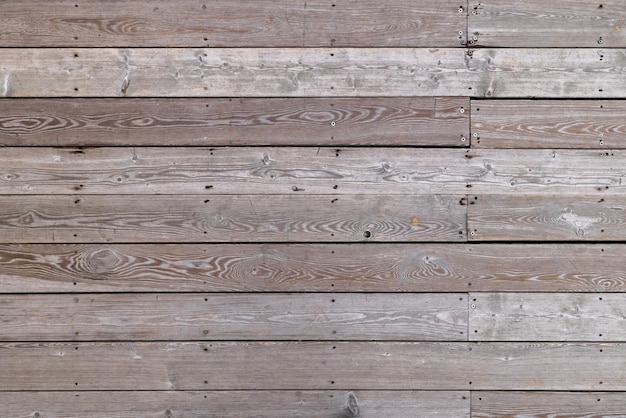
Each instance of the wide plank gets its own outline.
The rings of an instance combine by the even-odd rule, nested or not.
[[[588,148],[613,149],[626,148],[626,124],[623,119],[626,108],[626,102],[618,100],[481,100],[472,102],[471,115],[472,147],[479,148]]]
[[[292,195],[266,196],[252,195],[222,196],[157,195],[135,196],[105,195],[100,196],[42,195],[20,196],[4,196],[0,201],[0,243],[55,243],[116,242],[120,243],[181,242],[204,242],[335,241],[466,241],[466,205],[460,204],[465,196],[439,195],[409,196],[387,195],[370,196],[366,195],[332,196],[300,195],[295,188]]]
[[[477,341],[626,341],[626,312],[624,308],[626,300],[626,294],[622,293],[601,294],[593,293],[470,293],[469,326],[469,339]]]
[[[351,0],[333,1],[311,0],[256,0],[252,2],[235,2],[228,0],[132,0],[121,2],[103,2],[96,0],[47,0],[44,7],[37,0],[25,0],[3,4],[3,18],[0,27],[0,47],[106,47],[110,46],[127,47],[210,47],[347,46],[386,47],[390,46],[461,47],[465,42],[466,20],[466,1],[439,0],[435,7],[430,0],[395,0],[385,4],[372,0]]]
[[[253,342],[67,343],[22,343],[0,343],[0,365],[4,373],[12,378],[0,381],[2,391],[95,390],[241,390],[249,389],[340,390],[368,389],[432,390],[626,390],[625,370],[618,366],[626,354],[626,345],[611,343],[490,343],[438,342]]]
[[[619,0],[611,0],[599,2],[591,2],[583,0],[560,0],[549,2],[538,0],[517,1],[513,0],[482,0],[469,2],[468,36],[470,44],[487,47],[536,47],[621,48],[626,47],[626,32],[622,30],[626,21],[626,13],[623,2]]]
[[[468,391],[378,391],[365,390],[345,391],[275,391],[255,390],[251,391],[118,391],[112,392],[92,391],[0,392],[0,402],[3,406],[3,414],[13,417],[24,416],[37,416],[49,418],[70,418],[79,416],[83,418],[127,418],[132,415],[150,418],[204,418],[208,417],[245,418],[303,417],[312,418],[348,418],[359,417],[370,418],[404,416],[470,418],[470,396]]]
[[[501,391],[493,392],[481,391],[471,393],[472,417],[487,418],[521,417],[528,418],[578,418],[601,417],[624,417],[624,403],[626,399],[626,394],[622,392],[535,392]]]
[[[465,293],[384,294],[322,294],[318,293],[302,294],[248,293],[228,294],[222,293],[200,294],[134,294],[23,295],[0,296],[0,341],[162,341],[195,340],[392,340],[418,341],[422,340],[441,341],[467,340],[467,298]]]
[[[9,101],[0,100],[0,146],[205,146],[280,145],[334,146],[357,145],[412,146],[469,146],[469,98],[424,97],[397,98],[295,98],[231,99],[209,98],[126,99],[122,101],[110,99],[17,99]]]
[[[508,241],[512,240],[529,241],[551,240],[556,241],[621,241],[626,239],[626,201],[623,196],[601,193],[610,187],[605,186],[595,195],[577,195],[569,194],[547,195],[487,195],[471,196],[467,199],[476,203],[468,206],[468,238],[472,241]]]

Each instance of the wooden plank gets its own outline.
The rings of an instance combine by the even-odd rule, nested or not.
[[[470,297],[469,330],[470,339],[476,341],[620,341],[626,340],[625,323],[626,315],[624,310],[626,295],[622,294],[564,293],[472,293]]]
[[[413,97],[409,98],[329,98],[199,99],[189,98],[112,100],[108,99],[18,99],[0,102],[0,146],[179,146],[304,145],[335,146],[356,145],[415,146],[469,146],[469,98],[444,98]]]
[[[626,395],[622,392],[520,392],[510,392],[500,391],[498,392],[475,392],[471,393],[472,417],[488,418],[507,417],[524,417],[531,418],[535,417],[572,418],[595,417],[624,417],[624,403]]]
[[[4,320],[0,325],[0,341],[115,341],[242,340],[396,340],[417,341],[421,340],[442,341],[467,340],[467,299],[465,293],[427,294],[246,294],[130,294],[26,295],[0,296],[0,315]]]
[[[538,343],[390,342],[225,342],[195,343],[189,342],[133,343],[30,343],[1,343],[0,367],[9,378],[0,381],[2,391],[29,390],[243,390],[247,389],[342,390],[364,389],[443,390],[625,390],[625,370],[618,366],[626,354],[626,345],[603,343]]]
[[[463,196],[436,195],[420,196],[361,195],[339,196],[297,195],[298,190],[294,190],[293,195],[269,196],[204,196],[170,195],[122,196],[113,195],[93,196],[16,196],[7,196],[0,200],[0,243],[125,242],[199,242],[338,241],[465,241],[466,206],[460,204]]]
[[[256,0],[252,2],[181,0],[174,2],[163,0],[130,0],[121,4],[87,0],[77,2],[65,0],[48,0],[44,8],[37,0],[26,0],[4,6],[0,37],[0,47],[21,47],[30,46],[53,47],[65,46],[82,47],[118,46],[159,47],[222,47],[245,46],[273,47],[282,46],[392,46],[459,47],[465,42],[466,18],[466,1],[439,0],[436,7],[428,0],[398,0],[385,4],[371,0],[322,1],[318,0]]]
[[[0,393],[0,402],[3,406],[3,413],[9,416],[39,416],[53,418],[67,418],[79,416],[83,418],[99,418],[105,415],[110,418],[126,418],[130,416],[184,418],[205,418],[211,416],[230,418],[242,418],[307,417],[316,418],[404,416],[470,418],[470,392],[434,391],[369,391],[365,390],[349,391],[256,391],[169,391],[97,392],[77,391],[55,392],[24,392]]]
[[[471,130],[473,134],[472,146],[478,148],[605,148],[609,149],[626,148],[626,125],[623,120],[623,116],[626,111],[626,102],[617,100],[491,100],[472,102]]]
[[[468,206],[468,221],[469,239],[475,241],[487,241],[491,240],[504,241],[512,240],[533,241],[551,240],[564,241],[620,241],[626,239],[626,230],[624,226],[626,219],[624,212],[626,202],[621,195],[610,195],[599,192],[597,195],[579,195],[565,194],[544,196],[536,195],[491,195],[469,196],[469,200],[476,204]]]
[[[375,292],[465,292],[469,290],[494,292],[503,291],[535,292],[626,292],[625,244],[376,244],[209,244],[59,245],[55,244],[15,245],[0,245],[0,293],[140,292]]]
[[[622,48],[626,46],[626,33],[622,30],[626,19],[626,12],[620,0],[611,0],[599,2],[591,2],[583,0],[562,0],[551,2],[546,2],[539,0],[527,0],[522,2],[511,0],[482,0],[469,3],[470,14],[468,23],[470,43],[480,46],[495,47],[582,47],[591,48],[604,47],[609,48],[613,47]]]

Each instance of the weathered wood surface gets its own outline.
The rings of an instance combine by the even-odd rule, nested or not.
[[[619,0],[612,0],[597,2],[591,2],[583,0],[562,0],[550,2],[539,0],[516,1],[512,0],[484,0],[468,2],[469,11],[468,30],[469,42],[474,45],[490,47],[577,47],[593,48],[595,47],[620,48],[626,47],[626,33],[623,29],[626,22],[626,13],[623,2]]]
[[[472,147],[479,148],[579,148],[612,149],[626,148],[626,123],[622,117],[626,112],[626,102],[617,100],[481,100],[472,102],[471,115]]]
[[[488,392],[482,391],[471,393],[472,417],[489,418],[509,417],[530,418],[573,418],[606,417],[624,417],[624,402],[626,398],[626,394],[622,392],[530,392],[508,391]]]
[[[178,242],[355,241],[465,241],[466,219],[466,206],[461,203],[464,196],[435,195],[419,196],[372,196],[362,195],[340,196],[297,195],[297,189],[293,195],[267,196],[198,196],[176,195],[124,196],[115,195],[87,196],[49,195],[7,196],[0,200],[0,243],[141,242]]]
[[[626,294],[568,293],[470,293],[469,326],[469,339],[476,341],[626,341],[626,298]]]
[[[128,99],[121,101],[106,99],[18,99],[0,102],[0,145],[11,146],[132,146],[247,145],[302,145],[333,146],[354,145],[469,146],[469,98],[423,97],[408,98],[302,98],[226,99],[212,98]]]
[[[113,292],[374,292],[465,292],[469,290],[493,292],[504,291],[534,292],[626,292],[626,246],[618,244],[378,244],[374,246],[366,244],[157,244],[62,245],[50,244],[20,245],[0,245],[0,293]]]
[[[467,199],[476,203],[468,206],[468,239],[475,241],[509,241],[513,240],[530,241],[542,241],[546,240],[565,241],[621,241],[626,239],[626,201],[622,196],[606,194],[599,192],[595,195],[568,195],[564,194],[549,196],[527,195],[489,195],[471,196]],[[607,192],[610,186],[606,186]]]
[[[127,418],[132,415],[150,418],[203,418],[217,416],[227,418],[273,418],[277,417],[342,418],[360,417],[369,418],[407,416],[470,418],[470,393],[465,391],[370,391],[366,390],[342,391],[256,391],[136,391],[99,392],[77,391],[55,392],[26,392],[0,393],[0,402],[3,406],[3,414],[13,417],[32,416],[37,413],[46,418],[100,418],[105,415],[110,418]]]
[[[175,2],[164,0],[134,0],[121,3],[92,0],[71,1],[63,0],[47,1],[44,8],[39,1],[29,0],[3,5],[3,20],[0,26],[0,47],[19,47],[36,46],[49,47],[70,46],[91,47],[114,46],[165,47],[209,46],[213,47],[342,46],[395,46],[460,47],[465,42],[466,20],[466,1],[441,0],[434,4],[428,0],[395,0],[385,4],[372,0],[323,1],[319,0],[256,0],[252,2],[234,2],[230,0],[179,0]]]
[[[251,293],[235,294],[144,294],[22,295],[0,296],[0,341],[166,341],[205,340],[383,340],[430,341],[467,341],[467,298],[465,293],[386,294],[257,294]]]
[[[626,65],[626,55],[619,49],[494,49],[484,48],[473,50],[446,48],[437,49],[413,48],[236,48],[211,49],[207,48],[135,49],[11,48],[0,50],[2,97],[226,97],[271,97],[442,96],[576,98],[626,98],[623,69]]]
[[[626,354],[626,345],[603,343],[542,343],[386,342],[231,342],[91,343],[22,343],[2,343],[0,362],[3,372],[12,378],[0,381],[0,390],[207,390],[284,389],[307,390],[395,389],[424,390],[626,390],[625,370],[618,366]]]

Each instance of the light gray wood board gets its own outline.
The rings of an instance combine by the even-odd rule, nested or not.
[[[255,391],[127,391],[105,392],[72,391],[58,392],[22,392],[0,393],[0,402],[3,406],[3,414],[13,417],[32,416],[36,413],[45,418],[100,418],[104,416],[111,418],[127,418],[132,415],[150,418],[204,418],[208,417],[245,418],[303,417],[310,418],[347,418],[360,417],[371,418],[404,416],[470,418],[470,393],[465,391],[370,391],[366,390],[346,391]]]
[[[577,195],[567,194],[540,196],[536,195],[489,195],[471,196],[467,199],[476,203],[468,206],[468,238],[472,241],[541,241],[545,240],[564,241],[621,241],[626,239],[626,201],[622,195],[612,195],[599,192],[595,195]]]
[[[89,196],[50,196],[43,195],[21,196],[4,196],[0,201],[0,243],[125,242],[250,242],[287,241],[466,241],[466,206],[460,204],[464,196],[437,195],[419,196],[361,195],[339,196],[298,195],[295,191],[293,195],[267,196],[200,196],[178,195],[123,196],[115,195]]]
[[[612,0],[597,2],[591,2],[583,0],[563,0],[548,2],[537,0],[526,0],[522,2],[513,0],[469,1],[468,35],[470,44],[489,47],[581,47],[592,48],[596,47],[619,48],[626,47],[626,33],[623,29],[626,24],[626,11],[621,0]]]
[[[626,355],[626,345],[602,343],[530,343],[400,342],[227,342],[195,343],[189,342],[131,343],[22,343],[1,343],[0,367],[8,378],[0,381],[1,390],[227,390],[259,389],[340,390],[370,389],[477,390],[624,390],[626,386],[622,364]]]
[[[603,294],[591,293],[470,293],[469,338],[474,341],[626,341],[626,295],[622,293]]]
[[[414,97],[410,98],[302,98],[227,99],[211,98],[127,99],[122,101],[110,99],[18,99],[7,101],[0,100],[0,145],[13,146],[116,146],[261,145],[316,145],[337,146],[346,145],[469,146],[469,98]]]
[[[133,292],[421,292],[511,291],[526,292],[626,292],[626,246],[621,244],[583,244],[244,244],[119,244],[97,245],[71,244],[0,245],[0,293]]]
[[[478,100],[472,102],[471,114],[472,146],[476,148],[588,148],[605,149],[626,148],[626,124],[623,117],[626,112],[626,102],[618,100]]]
[[[465,42],[466,22],[466,1],[439,0],[436,5],[428,0],[394,0],[385,4],[371,0],[322,1],[318,0],[256,0],[252,2],[185,0],[135,0],[120,2],[48,0],[45,7],[35,0],[8,3],[3,8],[3,20],[0,29],[0,47],[44,46],[48,47],[71,46],[77,47],[128,46],[147,47],[203,46],[220,47],[247,46],[275,47],[280,46],[445,46],[459,47]]]
[[[626,54],[620,49],[482,49],[470,50],[458,48],[232,48],[215,49],[203,48],[169,49],[141,48],[131,49],[11,48],[0,50],[1,97],[182,97],[267,97],[446,96],[503,97],[626,98],[626,86],[623,82],[626,65]]]
[[[472,417],[489,418],[509,417],[516,418],[561,418],[624,417],[624,404],[626,400],[626,395],[622,392],[523,392],[510,391],[487,392],[480,391],[471,393]]]
[[[467,341],[467,293],[387,294],[322,294],[318,293],[302,294],[249,293],[227,294],[222,293],[202,294],[134,294],[19,295],[0,295],[0,341],[138,341],[223,340],[344,340]]]

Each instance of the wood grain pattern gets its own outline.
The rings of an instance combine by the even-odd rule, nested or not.
[[[3,406],[3,413],[9,416],[34,416],[33,411],[47,418],[67,418],[79,416],[83,418],[99,418],[105,415],[110,418],[127,418],[131,416],[140,416],[148,418],[205,418],[211,416],[227,418],[253,418],[296,417],[323,418],[340,417],[344,418],[361,417],[368,418],[404,416],[469,418],[469,392],[421,391],[256,391],[177,391],[89,392],[85,391],[0,393],[0,402]]]
[[[379,244],[203,244],[66,245],[50,244],[20,245],[0,245],[0,293],[138,292],[449,292],[483,291],[552,292],[626,292],[626,266],[623,255],[626,249],[623,244]]]
[[[128,343],[5,343],[0,345],[3,355],[0,359],[2,370],[11,378],[0,381],[2,390],[151,390],[243,390],[247,389],[342,390],[364,389],[445,390],[622,390],[626,388],[623,368],[617,367],[626,355],[626,345],[603,343],[554,343],[374,342],[226,342],[194,343],[190,342]]]
[[[592,392],[588,393],[582,392],[509,392],[501,391],[499,392],[475,392],[471,394],[472,404],[472,417],[489,418],[507,417],[518,418],[569,418],[624,417],[624,400],[626,395],[622,392]]]
[[[624,311],[625,294],[610,294],[580,293],[574,294],[558,293],[473,293],[470,296],[469,325],[469,338],[474,341],[624,341],[626,337],[624,330],[626,315]]]
[[[179,294],[136,294],[25,295],[0,296],[0,316],[4,319],[0,326],[0,341],[138,341],[223,340],[350,340],[467,341],[467,294],[318,294]]]
[[[345,0],[338,2],[315,0],[256,0],[252,2],[235,2],[227,0],[178,0],[174,2],[163,0],[135,0],[111,3],[89,0],[74,1],[60,0],[47,1],[44,7],[36,0],[28,0],[3,6],[3,21],[0,27],[0,47],[47,46],[99,47],[106,46],[170,47],[297,46],[445,46],[460,47],[465,41],[466,19],[465,1],[439,0],[435,8],[429,0],[395,0],[384,5],[372,0]],[[459,5],[463,5],[463,11],[459,13]]]
[[[209,146],[294,145],[341,146],[349,145],[469,146],[469,98],[415,97],[410,98],[331,98],[197,99],[192,98],[148,99],[127,99],[122,101],[107,99],[20,99],[0,102],[0,145],[13,146],[170,146],[205,145]]]
[[[613,0],[598,2],[591,2],[583,0],[564,0],[549,2],[538,0],[529,0],[521,2],[512,0],[469,1],[470,14],[468,23],[470,43],[480,46],[497,47],[578,47],[595,48],[599,47],[618,48],[626,46],[626,35],[623,30],[626,19],[626,12],[620,0]]]
[[[468,206],[468,227],[470,240],[483,241],[495,240],[500,241],[512,240],[533,241],[551,240],[562,241],[622,241],[626,236],[626,216],[624,212],[626,202],[622,196],[605,194],[599,191],[597,195],[567,195],[563,194],[550,196],[524,195],[490,195],[470,196],[468,200],[474,200],[476,204]]]
[[[464,196],[395,196],[391,199],[384,195],[373,197],[364,195],[340,196],[297,195],[297,189],[293,195],[267,196],[194,196],[183,195],[127,196],[110,195],[96,196],[7,196],[0,201],[0,243],[135,242],[256,242],[281,241],[465,241],[466,206],[459,204]]]
[[[623,116],[626,111],[626,102],[615,100],[485,100],[472,102],[472,146],[478,148],[591,148],[611,149],[626,148],[626,124],[623,120]]]

